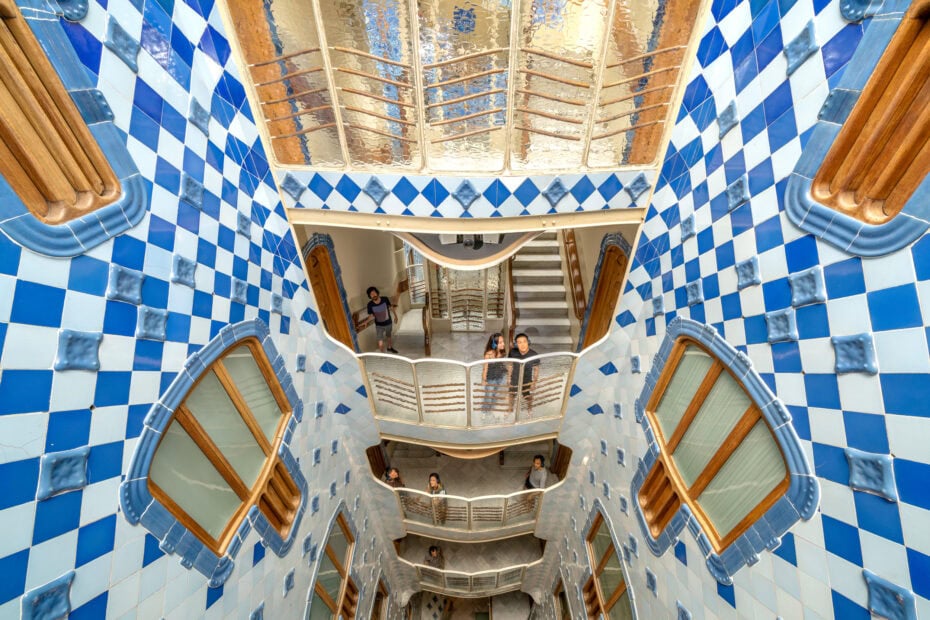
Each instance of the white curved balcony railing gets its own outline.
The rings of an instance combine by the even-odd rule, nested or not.
[[[418,524],[428,526],[467,532],[485,532],[525,525],[529,531],[533,530],[546,489],[525,490],[507,495],[489,495],[470,498],[451,495],[438,496],[412,489],[393,489],[398,499],[405,522],[414,525]]]
[[[467,363],[452,360],[429,358],[416,361],[393,355],[366,353],[358,356],[367,380],[369,393],[376,417],[384,419],[421,425],[451,428],[484,428],[560,418],[563,412],[578,354],[569,353],[544,354],[525,360],[483,360]]]
[[[496,570],[468,573],[450,570],[437,569],[421,564],[414,564],[402,558],[397,558],[403,563],[415,570],[422,589],[441,594],[446,594],[464,597],[477,597],[492,596],[520,589],[527,570],[542,564],[542,558],[529,564],[515,565]]]

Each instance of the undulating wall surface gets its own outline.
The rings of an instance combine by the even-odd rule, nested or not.
[[[930,505],[927,406],[930,289],[927,285],[930,241],[926,236],[879,258],[863,258],[837,248],[796,227],[785,214],[787,179],[804,152],[825,150],[812,131],[819,118],[836,118],[829,106],[820,112],[830,92],[858,73],[869,72],[883,49],[865,36],[894,25],[905,6],[884,5],[876,17],[857,22],[868,3],[844,3],[845,18],[838,2],[715,0],[703,34],[692,77],[636,251],[628,285],[617,311],[617,324],[608,341],[583,359],[575,375],[578,389],[559,439],[574,448],[580,492],[558,551],[570,592],[589,567],[580,536],[598,504],[614,526],[615,541],[629,558],[625,566],[640,618],[729,618],[733,617],[848,618],[930,616],[930,539],[926,536]],[[648,445],[644,428],[637,419],[637,401],[649,381],[662,340],[675,316],[707,324],[748,359],[770,390],[786,407],[806,458],[820,485],[821,501],[815,515],[789,529],[774,551],[761,551],[724,586],[711,575],[696,537],[687,527],[660,558],[650,553],[637,517],[631,485]],[[577,592],[573,601],[576,616],[581,608]],[[857,336],[845,343],[831,337]],[[735,101],[735,115],[724,113]]]
[[[365,447],[379,441],[370,424],[359,424],[352,418],[370,415],[354,359],[323,336],[291,234],[213,0],[112,0],[100,3],[61,3],[73,22],[62,20],[57,3],[31,2],[22,12],[59,29],[41,43],[77,54],[78,69],[104,97],[150,196],[143,220],[127,231],[71,259],[48,258],[0,236],[0,595],[0,618],[53,617],[70,604],[74,618],[133,617],[301,617],[331,520],[341,504],[358,537],[353,574],[362,591],[360,614],[367,615],[388,542],[382,520],[368,518]],[[120,503],[120,489],[153,405],[185,369],[185,361],[228,325],[258,318],[264,325],[299,398],[304,416],[287,443],[308,483],[302,520],[288,552],[282,557],[263,545],[254,527],[246,532],[222,587],[208,589],[205,575],[181,564],[181,548],[166,554],[155,535],[125,519]]]

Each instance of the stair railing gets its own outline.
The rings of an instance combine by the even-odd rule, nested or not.
[[[515,298],[513,272],[514,256],[509,259],[507,266],[507,287],[506,294],[509,299],[506,306],[505,321],[505,325],[508,335],[508,346],[512,346],[515,335],[517,318],[517,312],[515,304]]]
[[[574,232],[571,228],[562,231],[564,253],[567,264],[567,269],[569,288],[571,293],[573,310],[576,317],[579,321],[583,321],[586,309],[586,302],[583,279]]]
[[[431,319],[430,294],[428,291],[424,293],[424,305],[421,310],[421,318],[424,336],[424,353],[427,357],[431,356]]]

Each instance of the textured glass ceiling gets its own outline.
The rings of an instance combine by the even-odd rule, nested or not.
[[[455,0],[237,0],[227,3],[274,155],[279,164],[308,165],[314,168],[432,172],[523,172],[601,169],[654,164],[676,101],[672,100],[701,3],[688,0],[488,0],[481,2]]]

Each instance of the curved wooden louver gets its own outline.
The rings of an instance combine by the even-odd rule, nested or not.
[[[930,96],[930,1],[915,2],[901,23],[813,181],[811,192],[815,200],[868,224],[883,224],[898,214],[930,171],[930,108],[926,104]]]
[[[115,201],[122,194],[119,182],[42,49],[12,0],[0,0],[0,173],[32,213],[44,223],[57,224],[69,221]]]

